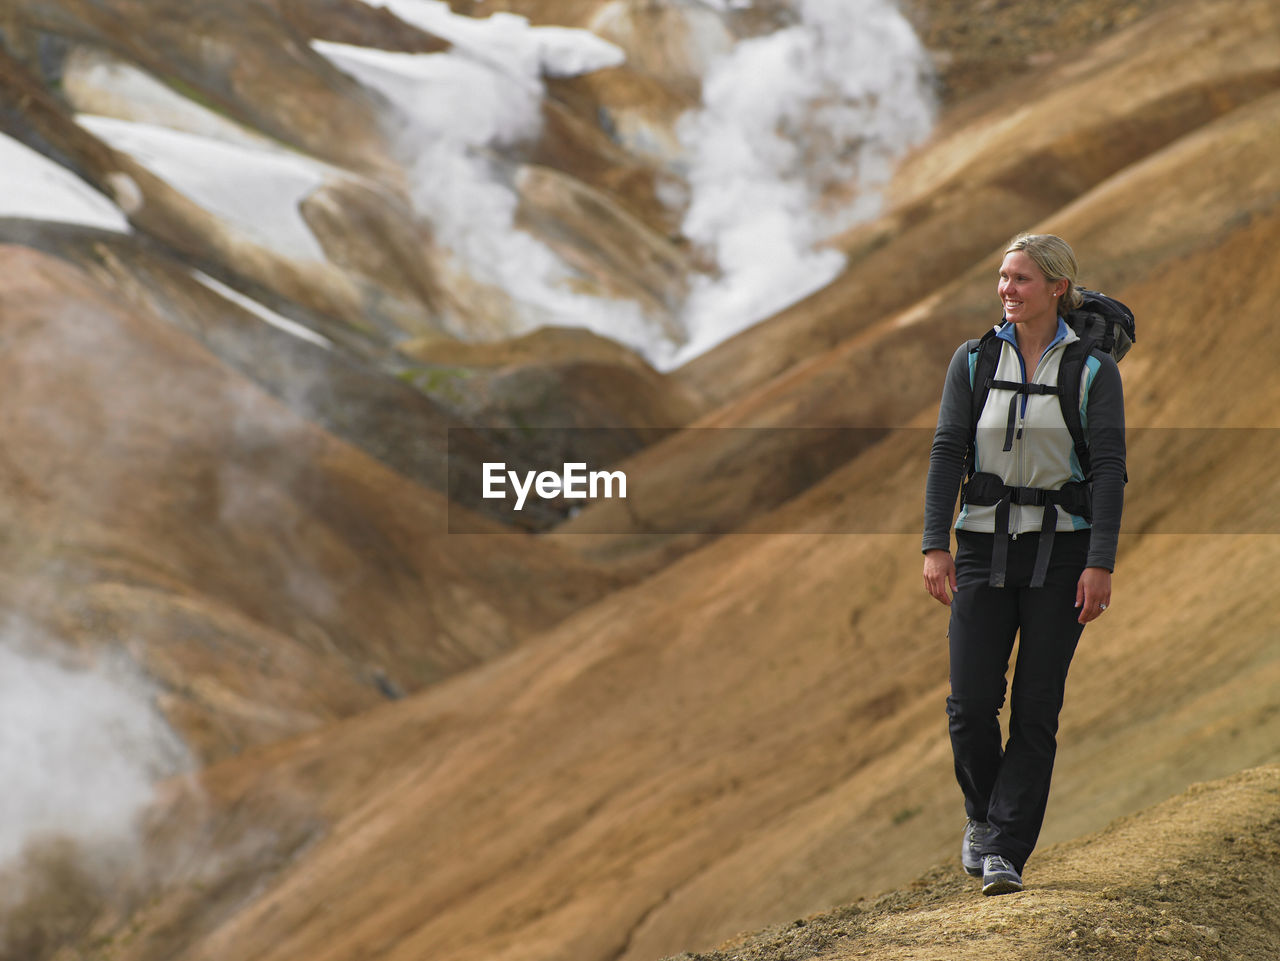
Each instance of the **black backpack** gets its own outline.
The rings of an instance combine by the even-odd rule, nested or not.
[[[1063,317],[1081,340],[1067,346],[1059,368],[1058,386],[1008,384],[994,380],[1001,347],[993,327],[971,348],[978,353],[974,366],[972,402],[972,422],[975,426],[985,406],[992,385],[1025,393],[1057,393],[1064,420],[1072,436],[1076,454],[1086,480],[1092,477],[1090,457],[1079,415],[1079,387],[1084,360],[1094,351],[1111,355],[1118,363],[1136,341],[1135,319],[1131,310],[1121,302],[1094,291],[1078,288],[1084,299],[1082,305]],[[966,475],[972,475],[975,437],[971,436]],[[1006,450],[1013,439],[1010,435],[1006,440]]]

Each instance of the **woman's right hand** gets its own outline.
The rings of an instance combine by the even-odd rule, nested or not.
[[[946,606],[950,606],[952,597],[956,590],[956,571],[953,559],[949,551],[938,549],[925,552],[923,575],[926,588],[930,594]],[[951,593],[947,592],[948,585]]]

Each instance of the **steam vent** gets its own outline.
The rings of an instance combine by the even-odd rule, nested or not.
[[[0,961],[1059,961],[1256,961],[1280,957],[1280,546],[1280,6],[1263,0],[301,0],[5,0],[0,9],[0,895]],[[1132,308],[1138,339],[1122,363],[1127,483],[1108,611],[1085,627],[1070,667],[1044,827],[1017,894],[985,898],[958,858],[967,816],[948,737],[949,613],[921,585],[925,487],[948,362],[1003,319],[996,277],[1011,239],[1024,232],[1058,234],[1076,251],[1080,283]]]

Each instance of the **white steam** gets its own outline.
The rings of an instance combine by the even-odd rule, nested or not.
[[[442,245],[451,250],[468,267],[481,272],[499,270],[504,262],[526,263],[531,249],[517,250],[518,236],[533,240],[512,230],[518,199],[489,154],[489,148],[507,146],[534,137],[540,126],[541,85],[533,78],[501,71],[461,54],[399,54],[318,41],[312,45],[343,70],[387,97],[403,114],[408,126],[403,135],[413,159],[413,198],[420,213],[430,221]]]
[[[703,109],[682,119],[678,132],[689,157],[690,202],[683,225],[685,234],[714,255],[720,276],[696,281],[683,318],[691,338],[675,359],[680,363],[828,283],[843,268],[843,255],[820,246],[824,237],[874,215],[897,157],[928,134],[935,111],[927,56],[914,31],[889,0],[796,0],[798,22],[767,36],[744,40],[711,67],[703,83]]]
[[[68,839],[90,845],[110,845],[132,841],[139,815],[152,800],[154,783],[187,764],[186,751],[153,705],[154,691],[137,673],[119,665],[72,667],[20,645],[10,636],[0,642],[0,784],[0,865],[14,860],[28,843],[49,838]]]
[[[511,303],[502,312],[507,334],[551,324],[586,327],[648,353],[662,340],[657,325],[647,322],[637,304],[583,293],[581,279],[536,237],[514,227],[519,203],[513,167],[494,151],[534,139],[540,131],[544,76],[570,76],[621,63],[623,51],[585,30],[533,26],[523,17],[501,12],[481,19],[455,15],[439,0],[365,0],[454,44],[449,52],[434,54],[401,54],[318,41],[311,45],[345,72],[386,96],[402,117],[401,143],[410,158],[413,207],[431,224],[438,243],[453,256],[458,273],[505,293]]]
[[[312,45],[348,73],[388,97],[405,120],[404,141],[412,155],[413,205],[431,223],[440,246],[450,252],[459,275],[504,292],[511,304],[501,314],[511,333],[550,323],[584,326],[634,347],[664,369],[683,362],[828,283],[843,268],[843,255],[822,245],[831,235],[878,212],[880,192],[902,152],[928,135],[935,114],[929,63],[922,45],[891,0],[792,0],[790,25],[767,36],[744,39],[714,63],[703,79],[703,108],[682,118],[677,133],[684,151],[680,172],[689,181],[683,232],[716,263],[713,276],[696,276],[679,319],[688,341],[676,344],[668,328],[645,318],[638,304],[590,295],[590,287],[538,239],[516,227],[518,173],[497,151],[534,138],[539,133],[544,76],[585,72],[621,62],[622,51],[586,31],[532,26],[523,18],[503,13],[480,19],[456,15],[441,0],[364,0],[453,43],[447,54],[398,54],[319,42]],[[743,0],[720,0],[709,5],[723,12],[749,5]]]
[[[522,76],[536,79],[543,75],[559,77],[572,76],[618,65],[624,61],[624,54],[618,47],[584,30],[550,26],[532,26],[524,16],[498,11],[482,19],[454,14],[449,5],[441,0],[364,0],[369,6],[387,8],[400,19],[447,41],[457,50],[469,56]]]

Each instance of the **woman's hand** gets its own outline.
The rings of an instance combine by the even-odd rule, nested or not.
[[[954,561],[949,551],[938,549],[925,552],[923,575],[926,588],[930,594],[946,606],[951,606],[951,598],[956,590],[956,573]],[[951,594],[946,591],[949,585]]]
[[[1111,572],[1105,568],[1095,567],[1086,567],[1078,582],[1075,606],[1081,609],[1078,619],[1078,623],[1085,624],[1094,619],[1109,606],[1111,598]]]

